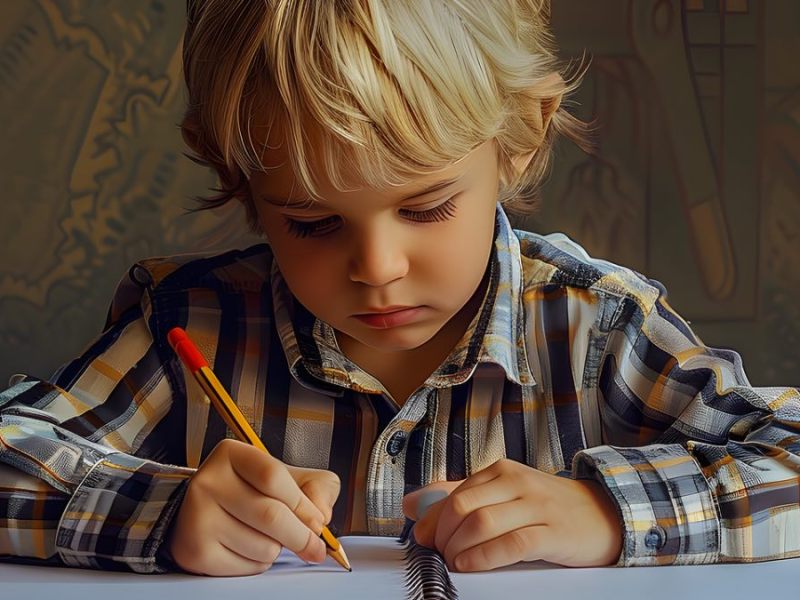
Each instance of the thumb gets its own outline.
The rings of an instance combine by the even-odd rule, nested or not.
[[[432,483],[404,496],[402,504],[405,516],[412,520],[416,521],[420,519],[431,505],[447,497],[450,493],[461,485],[466,480],[460,480],[456,481],[445,481]]]
[[[320,471],[305,479],[300,487],[302,491],[324,516],[324,525],[328,524],[332,517],[332,510],[340,492],[340,481],[338,477],[335,473],[328,471]]]

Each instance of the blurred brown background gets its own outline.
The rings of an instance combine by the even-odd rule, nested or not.
[[[800,1],[785,0],[552,0],[552,24],[564,58],[591,55],[591,68],[571,110],[587,119],[598,119],[599,155],[590,158],[571,145],[559,143],[541,214],[525,221],[511,217],[515,227],[540,232],[562,231],[586,247],[590,254],[632,267],[666,284],[672,303],[709,345],[734,348],[743,355],[746,371],[755,385],[800,385],[800,68]],[[243,247],[258,240],[246,235],[242,216],[235,210],[184,216],[191,197],[217,185],[212,174],[186,159],[178,128],[185,99],[179,57],[185,10],[184,0],[4,0],[0,5],[0,178],[5,196],[0,218],[0,388],[17,371],[45,378],[85,347],[101,328],[114,287],[128,266],[138,258],[178,252]]]

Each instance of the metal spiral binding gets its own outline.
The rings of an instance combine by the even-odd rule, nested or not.
[[[443,558],[438,552],[416,543],[412,529],[414,521],[407,519],[397,542],[404,546],[406,567],[406,584],[408,600],[457,600],[458,594],[450,576]]]

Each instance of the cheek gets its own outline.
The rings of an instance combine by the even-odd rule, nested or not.
[[[277,265],[290,291],[305,305],[310,309],[319,303],[321,298],[330,297],[333,278],[336,270],[331,262],[332,254],[321,252],[312,244],[306,243],[302,240],[293,238],[285,231],[280,229],[281,224],[270,224],[264,226]]]
[[[477,217],[470,219],[465,219],[452,227],[442,228],[434,235],[426,236],[426,243],[419,243],[421,253],[417,255],[417,264],[427,275],[440,282],[442,287],[448,286],[455,290],[463,290],[477,285],[483,275],[491,249],[494,230],[494,220],[487,224],[486,220]]]
[[[340,271],[335,266],[331,260],[332,256],[327,253],[309,250],[297,244],[274,248],[275,257],[279,268],[291,292],[304,304],[311,309],[337,292],[337,279],[341,279]]]

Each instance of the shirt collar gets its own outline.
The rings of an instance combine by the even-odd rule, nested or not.
[[[524,309],[522,303],[522,266],[518,239],[499,201],[496,207],[494,245],[489,266],[489,280],[482,304],[462,337],[442,364],[425,382],[430,387],[451,387],[469,380],[479,363],[495,363],[503,369],[507,378],[520,385],[534,385],[535,381],[528,363],[525,342]],[[277,331],[293,376],[303,385],[328,394],[341,395],[342,391],[339,386],[366,393],[381,393],[383,387],[376,379],[347,358],[339,348],[332,327],[312,314],[292,296],[273,258],[271,269],[273,304]]]

